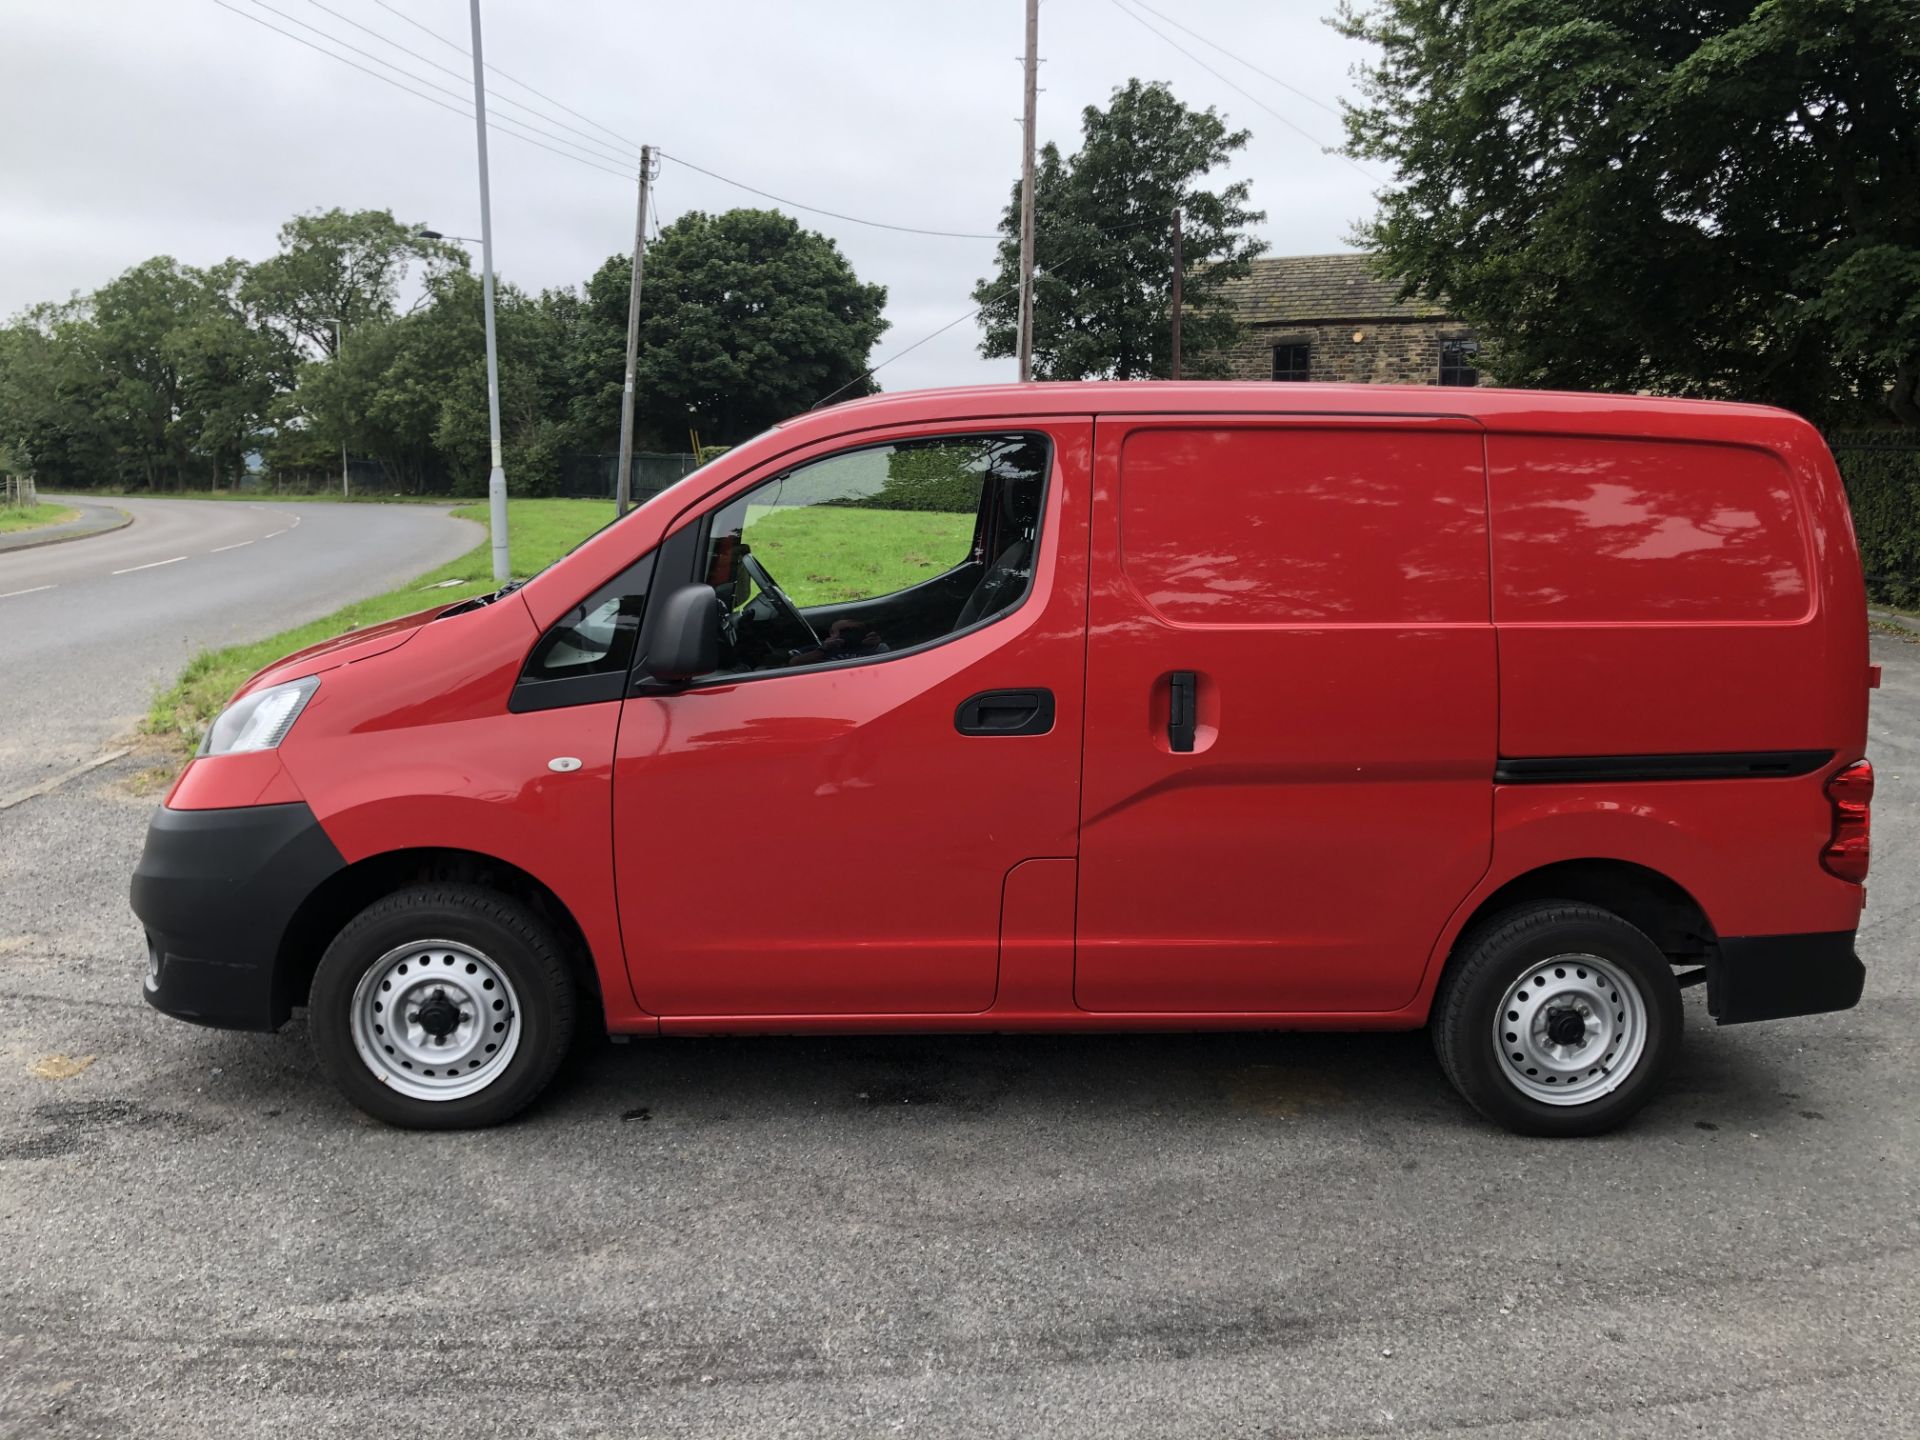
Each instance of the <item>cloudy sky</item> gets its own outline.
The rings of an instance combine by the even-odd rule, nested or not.
[[[468,16],[459,0],[205,0],[0,0],[0,315],[84,289],[157,252],[194,263],[271,254],[278,225],[299,210],[378,207],[453,235],[479,233],[473,123],[257,24],[264,21],[399,81],[349,45],[402,66],[425,95],[463,109],[464,56],[417,26],[466,45]],[[1021,0],[700,0],[483,0],[487,61],[547,98],[491,76],[490,107],[588,151],[604,169],[495,133],[491,145],[496,258],[502,274],[528,288],[576,284],[630,241],[634,201],[628,142],[647,141],[690,163],[808,205],[896,225],[991,233],[1019,164]],[[1230,173],[1250,178],[1273,254],[1342,250],[1350,224],[1370,210],[1373,180],[1319,147],[1341,135],[1331,105],[1362,53],[1321,23],[1332,0],[1155,0],[1131,19],[1116,0],[1044,0],[1039,138],[1076,148],[1081,110],[1132,76],[1167,81],[1189,105],[1214,105],[1254,137]],[[835,238],[863,278],[887,285],[892,326],[875,353],[882,361],[968,311],[970,286],[991,267],[992,241],[903,234],[797,210],[800,220]],[[970,320],[882,369],[886,389],[1010,379],[1011,363],[980,360]],[[659,217],[767,202],[670,161],[655,186]],[[1197,33],[1297,89],[1290,90],[1202,42]],[[1183,54],[1139,22],[1144,19],[1192,54]]]

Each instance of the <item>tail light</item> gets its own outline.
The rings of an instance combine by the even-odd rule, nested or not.
[[[1874,771],[1869,761],[1860,760],[1839,771],[1826,782],[1825,790],[1832,807],[1832,835],[1821,853],[1821,863],[1828,872],[1846,881],[1860,883],[1866,879],[1870,861],[1870,805],[1874,789]]]

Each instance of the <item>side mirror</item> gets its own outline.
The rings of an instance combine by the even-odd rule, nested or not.
[[[721,627],[720,598],[712,586],[692,583],[669,593],[660,603],[647,630],[643,668],[649,679],[679,685],[718,668]]]

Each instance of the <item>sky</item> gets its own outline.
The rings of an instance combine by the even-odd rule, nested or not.
[[[480,233],[465,0],[80,0],[0,0],[0,315],[91,288],[155,253],[196,265],[272,254],[279,225],[303,210],[381,208],[453,236]],[[635,211],[631,150],[641,141],[692,164],[809,206],[904,227],[991,234],[1019,170],[1023,0],[679,0],[482,0],[486,61],[548,99],[490,73],[489,110],[593,154],[564,156],[495,131],[489,141],[496,267],[527,290],[581,284],[610,254],[630,248]],[[1039,140],[1077,149],[1081,111],[1133,77],[1166,81],[1187,105],[1216,108],[1254,137],[1220,179],[1249,178],[1271,254],[1346,250],[1352,224],[1370,213],[1378,181],[1321,148],[1342,138],[1332,107],[1366,53],[1323,23],[1333,0],[1146,0],[1045,0],[1040,11]],[[792,208],[788,213],[837,241],[862,279],[887,286],[890,328],[873,352],[885,390],[1012,379],[1012,362],[981,359],[973,320],[900,353],[971,310],[971,287],[992,269],[994,241],[907,234]],[[658,217],[770,203],[669,159],[654,186]],[[265,27],[296,34],[466,114],[441,108]],[[405,79],[346,46],[380,56],[417,78]]]

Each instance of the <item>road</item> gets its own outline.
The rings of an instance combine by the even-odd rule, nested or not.
[[[264,637],[430,570],[479,543],[484,530],[432,506],[115,500],[135,523],[106,535],[0,554],[0,801],[101,753],[143,717],[157,687],[166,684],[202,648]]]
[[[1421,1035],[720,1039],[584,1046],[549,1098],[515,1126],[470,1136],[402,1134],[357,1117],[317,1076],[300,1022],[273,1038],[196,1030],[146,1011],[126,886],[150,805],[131,756],[0,817],[0,1436],[356,1436],[429,1430],[491,1435],[830,1436],[1875,1436],[1920,1432],[1920,1080],[1914,1061],[1920,1007],[1920,645],[1881,637],[1871,749],[1880,771],[1865,1004],[1846,1014],[1716,1031],[1689,990],[1687,1046],[1667,1092],[1624,1133],[1590,1142],[1530,1142],[1490,1129],[1450,1093]]]

